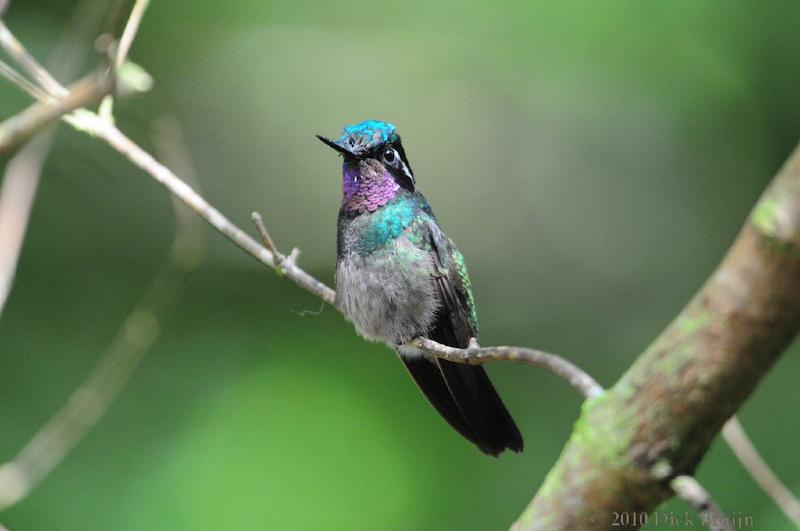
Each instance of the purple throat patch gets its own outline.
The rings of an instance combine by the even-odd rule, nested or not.
[[[400,187],[386,170],[377,175],[361,175],[358,167],[345,166],[343,172],[343,205],[348,211],[373,212],[393,199]]]

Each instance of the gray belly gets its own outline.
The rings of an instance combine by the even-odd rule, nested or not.
[[[337,263],[336,280],[336,304],[362,337],[370,340],[401,344],[427,332],[434,321],[438,300],[432,280],[433,264],[430,254],[416,248],[400,247],[391,245],[387,248],[375,251],[367,257],[354,253],[348,253]]]

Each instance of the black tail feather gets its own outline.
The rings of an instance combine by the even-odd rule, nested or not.
[[[484,451],[488,448],[487,444],[479,437],[472,427],[466,420],[451,393],[439,368],[434,361],[421,357],[408,357],[400,356],[406,368],[428,400],[446,421],[463,436],[477,445]]]
[[[437,363],[452,395],[462,414],[482,440],[486,441],[489,449],[486,453],[496,456],[506,448],[520,453],[523,449],[523,440],[519,430],[488,377],[483,367],[456,363],[437,358]]]
[[[430,402],[448,423],[463,436],[478,446],[481,452],[495,456],[507,448],[519,453],[523,448],[522,436],[482,367],[459,364],[443,360],[431,360],[421,356],[410,357],[400,356],[409,372]]]

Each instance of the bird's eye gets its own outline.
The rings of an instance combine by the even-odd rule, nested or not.
[[[394,149],[390,148],[383,152],[383,160],[389,164],[393,164],[397,159],[397,153]]]

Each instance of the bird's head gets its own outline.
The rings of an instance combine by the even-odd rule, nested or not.
[[[355,206],[372,211],[392,198],[400,187],[413,191],[415,182],[411,168],[406,156],[399,136],[394,125],[390,123],[376,120],[369,120],[344,127],[341,137],[336,141],[317,135],[321,141],[338,152],[343,156],[343,190],[345,203],[355,201]]]

